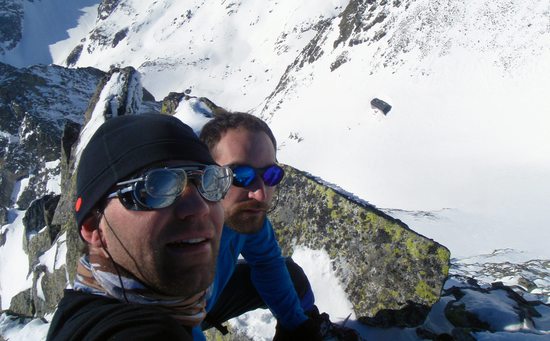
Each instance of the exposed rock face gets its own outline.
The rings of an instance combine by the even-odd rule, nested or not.
[[[22,316],[41,316],[54,310],[67,283],[67,273],[63,264],[65,256],[64,249],[65,237],[61,238],[60,232],[61,226],[53,222],[54,211],[58,208],[61,167],[59,161],[64,150],[61,147],[62,135],[78,129],[84,117],[83,113],[96,86],[103,73],[95,69],[67,69],[56,66],[36,66],[19,69],[0,63],[0,144],[2,148],[0,176],[0,204],[2,216],[2,224],[9,223],[8,214],[10,208],[26,209],[23,221],[25,231],[21,247],[28,256],[29,262],[29,276],[32,280],[32,287],[18,294],[11,301],[10,312]],[[45,265],[46,259],[41,259],[47,252],[53,252],[59,264],[50,268]],[[18,193],[18,197],[12,197],[13,193]]]
[[[98,16],[100,19],[104,19],[108,17],[114,10],[118,5],[120,1],[121,0],[102,0],[98,8]]]
[[[334,261],[333,266],[338,273],[358,317],[367,317],[375,315],[380,309],[399,309],[405,307],[407,301],[426,306],[430,306],[437,301],[449,268],[449,250],[439,244],[414,232],[401,222],[392,218],[371,205],[352,198],[323,184],[312,176],[287,166],[285,178],[278,192],[278,200],[275,210],[270,214],[284,252],[290,255],[295,245],[305,245],[314,249],[325,249]]]
[[[311,27],[317,33],[297,56],[293,63],[288,66],[274,90],[265,100],[262,115],[267,118],[274,115],[284,100],[286,94],[291,94],[295,86],[296,80],[301,78],[296,74],[308,65],[312,65],[325,54],[336,56],[330,64],[330,70],[333,71],[350,60],[349,53],[350,49],[357,45],[365,43],[370,44],[379,40],[386,35],[395,19],[389,18],[391,11],[401,7],[407,8],[412,0],[396,1],[351,0],[338,16],[321,20]],[[384,67],[391,62],[388,57],[382,57]],[[342,44],[341,53],[337,55],[333,52]],[[334,36],[337,31],[337,37],[334,41],[328,38]]]
[[[1,54],[15,47],[22,37],[22,24],[24,12],[22,2],[10,0],[0,0],[0,54]]]
[[[83,50],[83,45],[81,44],[76,45],[67,57],[65,62],[66,64],[66,66],[74,66],[77,62]]]
[[[76,169],[78,153],[86,144],[94,131],[87,128],[85,123],[81,131],[77,125],[68,125],[64,132],[62,142],[63,149],[62,160],[62,167],[63,191],[52,222],[61,226],[61,231],[66,232],[67,244],[66,264],[69,280],[74,280],[77,261],[81,254],[83,244],[78,232],[73,212],[73,206],[75,201],[76,185]],[[148,108],[142,102],[143,92],[137,71],[130,67],[120,69],[114,68],[100,80],[84,114],[86,123],[92,122],[97,124],[115,116],[138,113],[141,107]]]
[[[25,230],[25,237],[23,240],[23,250],[30,256],[29,265],[36,261],[37,256],[41,255],[51,247],[53,242],[59,233],[59,226],[51,224],[54,212],[57,206],[59,199],[59,195],[47,195],[34,201],[27,210],[23,219]]]
[[[26,209],[34,199],[50,193],[52,189],[48,187],[48,180],[51,187],[61,172],[56,161],[60,159],[60,139],[66,122],[82,122],[82,113],[98,81],[102,75],[101,71],[92,68],[80,69],[67,69],[56,66],[36,66],[19,69],[0,63],[0,151],[0,166],[0,207],[11,207],[14,199],[19,209]],[[19,198],[10,198],[15,188],[19,194]]]
[[[163,99],[162,104],[161,112],[166,114],[173,115],[174,115],[179,104],[181,100],[186,98],[188,95],[184,93],[171,92]]]
[[[15,208],[26,210],[23,221],[25,231],[21,247],[28,256],[29,262],[29,276],[32,281],[32,287],[15,296],[11,301],[10,312],[22,316],[41,316],[54,310],[67,283],[67,272],[64,265],[65,259],[65,236],[60,233],[61,225],[52,221],[54,213],[58,206],[60,187],[65,187],[66,175],[60,182],[60,174],[63,167],[67,172],[68,167],[61,166],[59,161],[62,155],[68,154],[66,144],[77,135],[80,125],[84,120],[84,112],[96,86],[104,73],[93,68],[77,69],[67,69],[56,66],[36,66],[19,69],[0,63],[0,145],[2,152],[0,156],[0,209],[2,224],[11,223],[8,210]],[[46,266],[47,257],[43,258],[49,251],[57,263]],[[6,235],[2,234],[2,246],[6,241]],[[11,196],[18,192],[18,197]]]

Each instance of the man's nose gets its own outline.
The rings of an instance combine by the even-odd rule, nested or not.
[[[176,200],[174,204],[177,216],[182,219],[188,216],[193,216],[191,215],[199,216],[203,215],[208,214],[210,208],[208,204],[204,198],[200,194],[195,184],[188,184],[183,192]]]
[[[260,179],[257,177],[254,181],[248,188],[248,196],[250,199],[254,199],[260,202],[266,202],[267,200],[266,184]]]

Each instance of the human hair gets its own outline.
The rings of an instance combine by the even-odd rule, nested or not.
[[[261,119],[251,114],[242,112],[223,112],[215,115],[215,117],[203,126],[200,136],[200,140],[207,145],[210,150],[213,150],[215,146],[219,143],[224,133],[231,129],[243,128],[251,132],[263,132],[268,136],[272,143],[276,151],[277,149],[277,145],[276,140],[269,126]]]

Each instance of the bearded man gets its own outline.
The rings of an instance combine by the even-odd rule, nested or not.
[[[203,329],[215,327],[224,333],[227,329],[221,324],[229,319],[258,308],[269,308],[277,320],[277,325],[274,340],[321,340],[332,337],[341,340],[358,340],[355,331],[331,323],[326,313],[320,314],[314,303],[314,296],[309,282],[303,270],[289,258],[283,258],[272,226],[267,216],[274,194],[275,188],[284,177],[284,171],[277,162],[276,155],[277,146],[275,137],[266,123],[251,114],[243,113],[220,113],[203,127],[200,138],[208,147],[216,163],[233,171],[232,185],[222,202],[224,210],[224,225],[221,237],[216,276],[211,296],[207,303],[207,316],[202,325]],[[237,259],[241,254],[244,259]]]

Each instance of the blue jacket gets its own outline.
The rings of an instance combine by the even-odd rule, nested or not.
[[[272,226],[267,218],[261,230],[253,234],[241,234],[224,225],[221,238],[217,264],[216,275],[212,287],[211,296],[207,303],[206,311],[209,311],[214,305],[233,273],[240,253],[250,266],[252,281],[262,298],[281,325],[289,329],[293,329],[305,321],[307,317],[304,313],[289,274]],[[205,340],[199,326],[193,329],[195,340]]]

